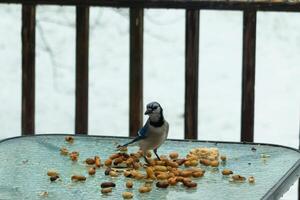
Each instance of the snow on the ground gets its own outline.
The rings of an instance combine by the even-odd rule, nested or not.
[[[255,142],[277,143],[297,148],[299,140],[300,64],[300,15],[296,13],[270,13],[258,12],[257,37],[255,135]],[[200,40],[199,95],[199,138],[206,140],[222,140],[239,141],[240,118],[242,43],[242,12],[201,11]],[[105,135],[128,135],[129,56],[128,9],[91,8],[90,50],[89,129],[90,134]],[[75,21],[74,7],[39,6],[37,10],[36,104],[36,133],[74,133],[75,39],[74,25]],[[169,138],[183,138],[184,86],[184,63],[185,13],[181,10],[145,10],[144,87],[144,103],[154,100],[159,101],[164,108],[166,118],[171,125]],[[21,7],[0,4],[0,102],[0,138],[20,135],[21,123],[20,113],[21,109]],[[296,199],[296,185],[281,199]]]

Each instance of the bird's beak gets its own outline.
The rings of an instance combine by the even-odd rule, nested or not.
[[[147,115],[152,113],[152,110],[148,109],[147,109],[144,114]]]

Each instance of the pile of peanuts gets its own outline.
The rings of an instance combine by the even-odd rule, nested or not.
[[[151,192],[153,183],[156,182],[156,187],[161,188],[166,188],[180,184],[187,188],[197,188],[197,183],[193,180],[204,176],[205,170],[198,166],[200,164],[205,167],[209,166],[214,168],[219,166],[220,162],[225,165],[227,158],[224,154],[220,156],[217,148],[206,148],[204,147],[192,149],[184,158],[180,158],[178,152],[171,152],[168,156],[164,155],[160,155],[160,160],[153,158],[149,151],[146,156],[147,160],[146,165],[139,161],[143,158],[143,153],[140,151],[133,153],[127,154],[127,148],[122,147],[118,153],[114,153],[101,164],[101,159],[97,155],[92,158],[85,159],[85,162],[88,168],[87,171],[90,176],[95,175],[96,169],[102,167],[105,169],[104,173],[106,176],[115,177],[123,176],[130,179],[126,180],[125,187],[129,189],[134,188],[134,180],[139,180],[144,181],[144,185],[140,186],[137,190],[141,193],[146,193]],[[229,169],[224,169],[221,173],[225,176],[230,175],[230,181],[244,182],[246,178],[237,174],[233,176],[233,172]],[[61,155],[70,157],[70,159],[74,162],[78,161],[79,153],[78,151],[68,152],[67,148],[63,147],[60,150]],[[111,182],[103,182],[101,185],[101,194],[107,194],[113,192],[112,188],[116,187],[115,183]],[[55,181],[60,178],[58,172],[51,170],[47,173],[51,181]],[[82,175],[74,175],[70,177],[72,181],[85,181],[86,177]],[[124,192],[122,195],[124,199],[129,199],[133,198],[133,193],[129,192]],[[74,144],[74,138],[70,136],[65,137],[65,141],[71,144]],[[249,183],[254,183],[256,179],[252,176],[248,178]]]

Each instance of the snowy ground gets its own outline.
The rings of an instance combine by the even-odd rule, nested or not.
[[[297,148],[299,139],[300,103],[300,13],[259,13],[257,32],[256,106],[255,115],[255,142],[277,143]],[[239,141],[242,38],[242,12],[230,12],[202,11],[200,28],[199,113],[199,138],[207,140],[226,140]],[[91,8],[90,54],[90,83],[89,130],[90,134],[111,134],[124,136],[128,134],[129,39],[128,30],[129,26],[127,9]],[[74,117],[75,49],[75,35],[74,30],[75,16],[73,7],[52,7],[38,7],[37,18],[36,121],[36,129],[38,133],[51,133],[55,132],[74,133]],[[176,10],[145,10],[145,36],[144,103],[155,100],[163,105],[166,118],[171,123],[170,138],[183,138],[184,72],[184,11]],[[0,139],[20,135],[21,85],[21,10],[20,6],[4,5],[0,4],[0,11],[0,103]],[[295,186],[281,199],[296,199],[296,186]]]

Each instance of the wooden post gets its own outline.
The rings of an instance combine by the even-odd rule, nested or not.
[[[142,127],[143,123],[143,30],[144,26],[143,17],[144,14],[143,9],[137,8],[130,8],[130,80],[129,111],[130,112],[129,117],[129,136],[136,136],[138,130]]]
[[[33,135],[35,132],[35,35],[36,13],[36,7],[33,5],[23,5],[22,8],[22,115],[22,135]]]
[[[89,47],[89,7],[85,6],[77,6],[76,9],[76,101],[75,124],[75,134],[87,134],[88,130],[88,75],[89,69],[88,65]]]
[[[199,44],[199,10],[190,9],[186,11],[186,31],[185,68],[185,127],[185,139],[198,139],[198,76]]]
[[[256,11],[254,10],[249,11],[245,9],[243,19],[243,51],[242,74],[242,103],[241,108],[242,106],[241,115],[241,141],[253,142],[254,134],[254,112],[255,90],[255,59],[256,37]]]

